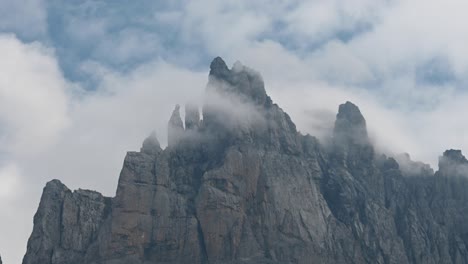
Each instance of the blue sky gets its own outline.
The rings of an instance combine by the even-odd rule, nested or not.
[[[142,140],[154,129],[164,145],[168,118],[175,104],[196,100],[202,102],[210,60],[221,55],[230,66],[238,60],[262,73],[268,92],[277,103],[290,114],[301,131],[322,138],[327,137],[339,104],[349,100],[359,105],[367,120],[369,131],[379,152],[390,153],[409,152],[414,159],[429,163],[436,169],[438,156],[447,148],[468,149],[468,123],[464,121],[468,106],[468,29],[465,22],[468,3],[464,0],[302,0],[225,0],[126,1],[80,0],[0,0],[0,208],[0,252],[5,263],[19,263],[24,253],[42,188],[47,181],[57,177],[70,187],[96,189],[111,197],[114,193],[120,168],[126,151],[139,149]]]

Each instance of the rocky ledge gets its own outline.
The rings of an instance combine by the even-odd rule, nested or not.
[[[121,172],[115,198],[107,198],[95,192],[82,190],[72,192],[56,179],[46,184],[35,219],[23,264],[63,264],[86,263],[90,264],[209,263],[379,263],[468,263],[468,198],[467,161],[460,151],[448,150],[440,159],[440,169],[435,174],[428,165],[411,161],[408,155],[393,158],[375,152],[367,134],[366,122],[358,107],[349,101],[339,107],[331,144],[323,145],[314,136],[300,134],[288,115],[270,99],[265,90],[263,80],[257,72],[238,63],[230,70],[220,57],[212,62],[201,119],[196,105],[185,106],[185,122],[180,118],[180,107],[176,107],[169,122],[169,146],[163,150],[154,134],[147,138],[139,152],[128,152]]]

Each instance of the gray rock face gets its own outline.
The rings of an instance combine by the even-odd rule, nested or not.
[[[440,161],[440,170],[434,174],[428,165],[411,161],[408,155],[394,158],[376,153],[368,138],[365,120],[358,107],[348,101],[339,107],[331,144],[325,146],[312,136],[300,134],[291,120],[266,94],[262,78],[258,73],[238,63],[230,70],[220,57],[212,61],[202,122],[197,107],[186,107],[185,129],[177,106],[169,122],[169,147],[162,150],[154,133],[144,141],[141,151],[127,153],[119,180],[116,196],[111,199],[89,191],[72,192],[57,180],[47,183],[34,222],[34,227],[23,264],[80,263],[96,264],[203,263],[277,263],[468,263],[468,172],[464,170],[468,162],[459,151],[446,151]]]
[[[102,224],[109,214],[111,201],[110,198],[105,198],[100,194],[92,191],[82,190],[71,192],[67,187],[57,180],[53,180],[47,184],[44,189],[39,208],[34,218],[34,226],[32,234],[28,242],[27,248],[27,252],[23,260],[24,264],[37,263],[84,263],[84,256],[88,249],[90,244],[96,240]]]

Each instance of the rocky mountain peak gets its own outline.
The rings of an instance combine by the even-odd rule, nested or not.
[[[207,91],[218,95],[205,102],[201,123],[197,107],[186,107],[185,130],[180,114],[180,107],[176,106],[168,123],[168,148],[161,149],[154,133],[146,139],[140,151],[128,152],[123,163],[115,197],[107,198],[96,192],[81,190],[72,192],[59,181],[47,182],[34,221],[34,225],[23,264],[144,264],[155,263],[178,264],[253,264],[366,263],[405,264],[455,264],[468,263],[468,193],[468,177],[437,177],[405,156],[402,161],[382,155],[375,155],[366,130],[366,122],[357,106],[347,101],[339,107],[331,146],[323,144],[313,137],[299,133],[290,117],[266,95],[260,75],[237,62],[230,70],[220,57],[212,62]],[[449,150],[441,159],[441,174],[449,176],[458,174],[468,162],[459,151]]]
[[[236,96],[240,99],[252,102],[257,105],[267,105],[271,104],[271,99],[267,96],[264,84],[263,79],[259,73],[243,65],[239,62],[235,63],[231,70],[229,69],[223,59],[217,57],[212,61],[207,90],[208,93],[216,93],[222,96],[228,95],[229,96]]]
[[[162,151],[160,144],[157,138],[156,132],[154,130],[143,142],[140,152],[152,155],[156,154]]]
[[[468,161],[463,154],[461,150],[449,149],[451,150],[446,150],[443,154],[439,159],[439,174],[450,176],[468,176]]]
[[[69,189],[59,180],[55,179],[48,182],[47,183],[44,189],[44,193],[51,194],[60,192],[69,191]]]
[[[52,180],[45,185],[38,209],[34,217],[34,227],[27,247],[28,251],[23,260],[23,264],[40,263],[87,263],[80,261],[76,262],[76,258],[81,255],[96,238],[99,227],[103,220],[107,217],[110,208],[110,199],[104,197],[97,192],[85,190],[70,191],[65,185],[58,180]]]
[[[334,139],[340,144],[367,145],[369,144],[369,140],[366,126],[366,122],[358,107],[354,104],[348,101],[345,103],[340,105],[338,113],[336,117],[335,125],[334,130]]]
[[[221,79],[224,79],[229,76],[230,72],[230,71],[225,62],[221,57],[217,57],[211,62],[210,67],[210,76],[214,76]]]
[[[446,161],[452,162],[458,164],[468,164],[468,161],[462,153],[462,151],[461,150],[449,149],[451,150],[446,150],[443,154],[442,159]]]

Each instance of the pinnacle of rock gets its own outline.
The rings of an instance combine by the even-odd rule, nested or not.
[[[271,103],[271,99],[267,96],[264,84],[263,79],[259,73],[243,65],[239,62],[235,63],[231,70],[229,69],[223,59],[217,57],[212,61],[208,86],[208,92],[215,92],[222,96],[230,97],[231,96],[237,96],[258,105],[263,105]]]
[[[156,154],[162,151],[160,144],[157,138],[156,132],[154,130],[143,142],[141,149],[141,152],[152,155]]]
[[[362,145],[369,144],[369,140],[366,126],[366,122],[358,107],[349,101],[339,106],[339,110],[336,118],[334,130],[334,138],[341,144],[349,144]]]
[[[450,161],[454,163],[463,164],[467,164],[468,162],[468,161],[462,153],[462,151],[461,150],[449,149],[451,150],[446,150],[443,154],[443,158]]]
[[[210,76],[214,76],[218,78],[223,79],[230,75],[230,71],[223,59],[221,57],[217,57],[211,62],[210,67]]]
[[[182,120],[180,114],[180,106],[176,105],[175,109],[173,110],[172,114],[168,123],[168,146],[175,146],[179,142],[182,137],[184,133],[184,128]]]
[[[447,176],[464,176],[468,177],[468,161],[463,154],[461,150],[449,149],[451,150],[446,150],[443,154],[439,159],[439,174]]]

